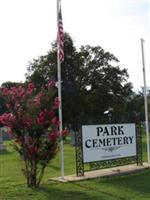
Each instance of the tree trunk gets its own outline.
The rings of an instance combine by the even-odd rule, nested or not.
[[[26,172],[27,178],[27,186],[30,187],[38,187],[37,182],[37,161],[33,160],[32,159],[29,163],[28,161],[28,167],[26,167],[26,171],[27,170]]]

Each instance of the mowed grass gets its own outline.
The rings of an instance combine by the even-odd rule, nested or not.
[[[40,188],[36,189],[26,188],[26,181],[23,176],[21,170],[21,163],[18,154],[14,150],[10,142],[7,142],[7,151],[0,155],[0,200],[60,200],[58,199],[65,200],[150,200],[150,170],[146,170],[142,172],[137,173],[128,175],[105,178],[101,178],[93,180],[82,181],[69,183],[60,183],[52,181],[48,179],[52,177],[60,176],[60,154],[58,153],[56,157],[49,165],[46,171]],[[73,146],[69,144],[64,144],[65,166],[65,175],[74,174],[75,172],[75,150]],[[146,140],[144,137],[143,142],[143,154],[144,162],[146,159]]]

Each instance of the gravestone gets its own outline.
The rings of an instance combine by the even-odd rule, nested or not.
[[[3,136],[1,128],[0,130],[0,151],[1,151],[5,150],[5,146],[3,142]]]
[[[78,146],[79,145],[76,141],[76,137],[79,133],[79,131],[71,130],[71,144],[74,146]]]
[[[74,147],[75,143],[75,131],[73,130],[71,130],[71,143]]]

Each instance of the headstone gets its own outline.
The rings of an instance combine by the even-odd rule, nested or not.
[[[3,135],[1,129],[0,130],[0,151],[1,151],[5,150],[5,146],[3,142]]]
[[[76,143],[76,135],[80,133],[77,131],[71,130],[71,144],[74,146],[78,146],[80,145]]]
[[[73,130],[71,130],[71,144],[74,145],[75,145],[75,131]]]

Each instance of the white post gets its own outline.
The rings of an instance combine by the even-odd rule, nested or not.
[[[57,43],[57,68],[58,84],[58,96],[60,101],[59,108],[59,119],[60,123],[59,127],[60,135],[60,145],[61,161],[61,178],[64,179],[64,156],[63,141],[62,134],[61,136],[62,130],[62,103],[61,88],[61,64],[58,51],[59,47],[58,41]],[[57,31],[59,27],[59,18],[58,16],[59,12],[60,0],[57,0]]]
[[[150,163],[150,144],[149,131],[148,116],[148,110],[147,97],[147,93],[146,80],[145,65],[144,50],[144,41],[141,37],[141,44],[142,56],[143,72],[144,88],[144,94],[145,110],[145,125],[146,129],[147,143],[147,153],[148,163]]]

